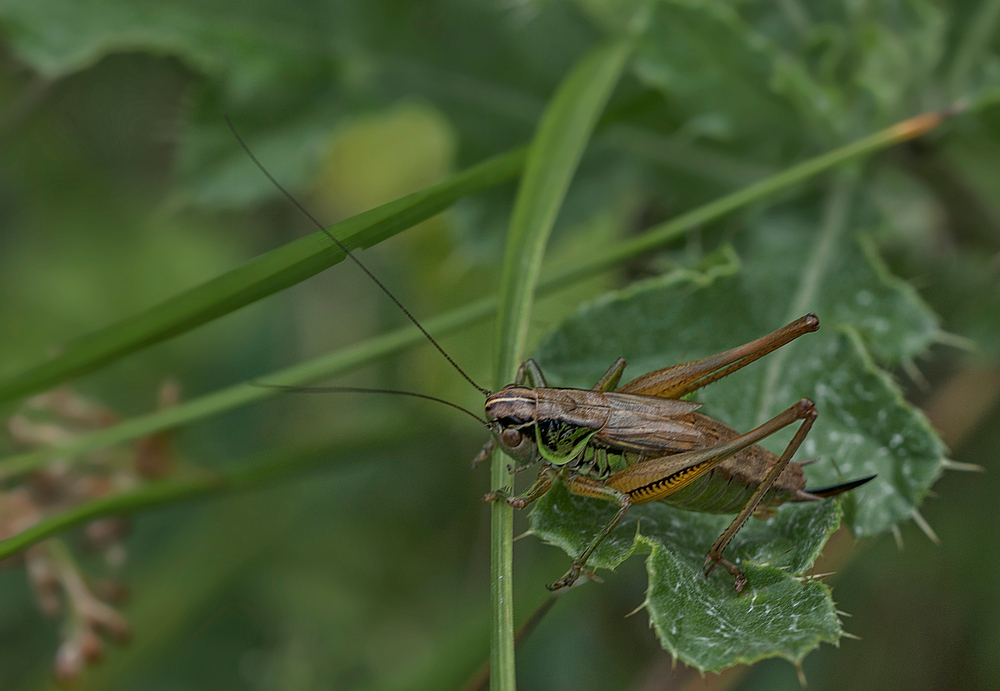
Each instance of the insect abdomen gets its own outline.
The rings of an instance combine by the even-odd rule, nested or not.
[[[717,468],[683,488],[663,499],[665,503],[689,510],[718,514],[736,513],[744,506],[756,490],[759,485],[742,482],[725,471]],[[777,488],[772,488],[761,502],[761,506],[766,507],[777,506],[792,498],[792,494]]]
[[[778,457],[760,446],[754,445],[740,452],[713,468],[710,472],[662,500],[669,504],[685,509],[711,513],[736,513],[746,504],[770,469],[777,462]],[[761,508],[774,507],[792,499],[797,491],[805,487],[805,478],[801,466],[792,461],[781,473],[761,502]],[[700,420],[700,425],[712,445],[737,437],[738,433],[723,423],[698,413],[694,413]]]

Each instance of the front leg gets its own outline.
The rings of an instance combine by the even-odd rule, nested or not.
[[[475,470],[479,464],[487,460],[493,451],[498,446],[498,441],[495,437],[491,437],[472,461],[472,469]]]
[[[512,495],[507,489],[499,489],[484,495],[483,502],[506,501],[512,508],[523,509],[548,492],[559,472],[548,466],[541,470],[537,479],[522,495]]]

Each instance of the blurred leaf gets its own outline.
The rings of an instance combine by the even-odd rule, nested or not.
[[[0,1],[0,22],[14,55],[48,79],[58,79],[88,68],[109,55],[137,50],[175,58],[201,79],[192,84],[180,131],[178,160],[179,200],[220,207],[239,207],[255,201],[279,197],[267,181],[239,178],[245,160],[221,122],[223,113],[231,114],[261,157],[271,162],[275,176],[293,190],[308,186],[340,121],[402,99],[423,96],[437,103],[465,134],[464,164],[481,159],[523,141],[528,136],[547,95],[596,33],[562,2],[532,11],[529,21],[502,7],[444,0],[410,5],[369,0],[328,3],[309,0],[292,8],[275,0],[254,0],[242,4],[190,2],[151,3],[143,0],[78,2],[72,0]]]
[[[875,106],[874,123],[887,123],[909,110],[943,106],[943,102],[929,88],[944,51],[947,26],[947,14],[939,7],[929,2],[917,1],[898,7],[898,11],[889,12],[888,8],[874,7],[871,14],[857,12],[853,27],[860,39],[856,44],[859,50],[855,81]]]
[[[40,72],[51,77],[59,77],[87,67],[109,53],[141,47],[178,56],[196,68],[211,72],[225,71],[240,63],[247,77],[242,90],[245,94],[266,82],[271,73],[263,64],[293,64],[321,47],[320,40],[333,14],[318,15],[319,2],[299,7],[300,11],[279,11],[279,4],[265,0],[259,0],[238,7],[225,3],[203,3],[178,0],[169,3],[100,1],[88,3],[77,3],[54,0],[35,2],[8,0],[1,7],[6,36],[17,51]],[[244,49],[224,60],[219,48],[240,46]],[[303,26],[311,29],[307,36],[300,33]]]
[[[770,87],[773,56],[767,41],[742,22],[732,7],[718,3],[697,3],[680,0],[658,4],[648,31],[638,49],[635,74],[649,86],[660,89],[669,101],[678,105],[689,119],[684,126],[690,133],[721,141],[752,140],[766,133],[769,140],[774,141],[775,135],[794,137],[798,135],[794,112],[786,101]]]
[[[930,2],[915,2],[900,6],[894,3],[864,2],[843,8],[835,5],[803,8],[791,5],[736,6],[718,1],[670,0],[658,4],[645,42],[641,45],[636,74],[646,83],[658,89],[687,116],[683,128],[692,135],[726,142],[767,161],[794,151],[810,140],[828,142],[831,134],[840,139],[879,128],[920,111],[946,108],[950,96],[937,84],[949,26],[948,15]]]
[[[455,133],[440,112],[426,104],[403,102],[373,116],[358,120],[340,132],[323,152],[323,164],[317,176],[316,185],[323,201],[334,209],[338,216],[353,215],[439,182],[449,174],[455,151]]]

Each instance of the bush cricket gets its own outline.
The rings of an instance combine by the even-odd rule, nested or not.
[[[520,496],[501,491],[487,494],[485,501],[505,501],[514,508],[523,508],[543,495],[557,478],[574,494],[604,499],[619,504],[619,511],[573,562],[571,569],[548,589],[554,590],[574,584],[594,549],[608,536],[633,504],[661,500],[684,509],[715,513],[739,513],[710,549],[704,563],[706,577],[719,565],[735,577],[735,589],[739,593],[747,581],[739,567],[722,556],[725,548],[751,515],[766,518],[782,503],[812,501],[840,494],[868,482],[874,476],[807,491],[802,463],[790,462],[818,415],[811,400],[804,398],[754,430],[742,435],[723,423],[697,411],[701,404],[678,399],[726,376],[804,334],[819,329],[819,319],[811,313],[759,339],[723,353],[651,372],[617,388],[627,362],[619,357],[591,390],[547,388],[541,371],[531,359],[522,364],[516,383],[488,396],[485,407],[489,427],[495,436],[476,459],[483,460],[497,445],[516,462],[513,472],[539,462],[543,465],[537,480]],[[797,421],[800,426],[780,457],[755,444],[760,440]]]
[[[312,393],[346,392],[406,395],[431,400],[456,408],[476,419],[494,435],[473,462],[481,462],[498,446],[512,461],[512,474],[541,462],[542,467],[535,482],[520,496],[503,490],[486,494],[484,501],[504,501],[514,508],[524,508],[545,494],[558,479],[571,493],[618,503],[619,511],[574,560],[569,572],[549,587],[551,591],[569,586],[578,579],[593,551],[615,528],[632,505],[659,500],[690,510],[717,513],[738,513],[709,551],[704,564],[706,578],[720,565],[734,577],[736,592],[743,590],[747,580],[737,565],[722,556],[727,546],[751,515],[768,518],[781,503],[814,501],[846,492],[871,480],[873,476],[807,491],[802,462],[790,461],[808,433],[817,415],[813,402],[806,397],[745,435],[698,411],[700,403],[681,400],[683,396],[724,377],[805,334],[819,329],[819,319],[811,313],[757,340],[713,356],[652,371],[618,388],[627,361],[620,357],[590,390],[547,387],[539,366],[530,358],[521,365],[515,382],[494,393],[476,384],[373,273],[294,198],[260,163],[227,117],[226,121],[243,150],[270,181],[395,303],[458,373],[485,396],[485,420],[452,402],[415,392],[349,387],[305,387],[258,383],[269,388]],[[780,457],[757,445],[759,441],[798,421],[800,426]]]

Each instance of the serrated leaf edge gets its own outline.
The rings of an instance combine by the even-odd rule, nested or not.
[[[846,339],[860,359],[865,371],[879,379],[891,394],[894,403],[909,414],[916,423],[917,427],[928,434],[936,446],[938,455],[937,470],[933,480],[919,493],[917,503],[911,507],[916,512],[930,492],[931,488],[944,472],[949,450],[923,411],[906,400],[891,374],[878,366],[858,330],[846,323],[838,323],[835,328]],[[873,536],[877,533],[860,532],[852,525],[851,530],[855,537]]]

